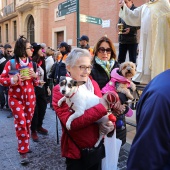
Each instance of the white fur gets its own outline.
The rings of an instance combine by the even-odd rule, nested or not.
[[[66,123],[66,127],[69,131],[71,128],[71,123],[74,119],[79,117],[84,114],[84,111],[100,103],[100,98],[88,90],[85,85],[75,86],[74,86],[71,88],[68,87],[68,83],[70,83],[72,79],[70,77],[66,77],[67,83],[66,85],[62,86],[60,86],[60,90],[61,94],[63,89],[64,90],[66,91],[64,95],[58,102],[58,106],[60,107],[63,101],[67,101],[66,102],[70,108],[73,102],[74,103],[72,107],[72,108],[75,112],[69,117]],[[103,122],[105,123],[109,121],[108,118],[107,114],[106,116],[105,116],[96,122],[100,123]],[[100,135],[99,139],[95,145],[95,147],[97,147],[101,140],[103,136],[104,135]],[[72,95],[74,93],[75,93],[73,96]],[[69,98],[71,96],[73,97]],[[67,97],[65,96],[69,96]]]

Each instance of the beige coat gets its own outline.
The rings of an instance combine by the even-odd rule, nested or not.
[[[158,1],[151,3],[147,3],[137,8],[133,11],[129,10],[129,8],[124,3],[123,10],[120,10],[119,15],[126,23],[127,24],[133,26],[141,26],[140,35],[139,50],[139,54],[137,60],[137,73],[133,79],[135,81],[141,82],[144,83],[148,83],[150,80],[163,71],[170,68],[170,12],[170,4],[168,0],[158,0]]]

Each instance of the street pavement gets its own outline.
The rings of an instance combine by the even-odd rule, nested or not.
[[[15,133],[13,118],[6,118],[10,111],[4,110],[0,110],[0,170],[65,170],[65,159],[61,157],[60,144],[60,140],[58,145],[57,143],[56,126],[56,117],[55,113],[52,109],[51,110],[49,104],[47,108],[43,126],[44,128],[48,129],[49,133],[46,137],[40,134],[38,134],[39,138],[39,142],[34,142],[30,139],[30,147],[33,152],[28,154],[31,161],[31,163],[25,166],[23,166],[19,163],[20,158],[18,153],[17,150],[17,141]],[[126,163],[130,147],[130,145],[126,143],[121,149],[119,158],[118,169],[121,170],[125,170],[126,168]],[[59,123],[59,139],[61,136],[61,127]]]

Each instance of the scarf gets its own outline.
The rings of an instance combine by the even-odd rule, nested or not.
[[[100,60],[96,55],[95,60],[97,64],[98,64],[104,69],[110,79],[110,73],[115,63],[115,60],[113,58],[108,61],[106,61]]]
[[[22,61],[19,57],[19,62],[21,67],[26,66],[28,65],[29,61],[28,57],[26,60],[26,62]]]

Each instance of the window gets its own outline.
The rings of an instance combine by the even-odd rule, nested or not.
[[[27,37],[30,43],[33,43],[34,41],[34,20],[33,16],[30,16],[28,20],[27,31]]]
[[[8,42],[9,41],[8,36],[8,24],[5,24],[6,32],[6,42]]]
[[[1,34],[2,36],[1,31],[1,26],[0,28],[0,43],[2,43],[2,39]]]
[[[13,25],[14,37],[14,41],[18,40],[17,39],[17,25],[16,21],[13,21]]]

